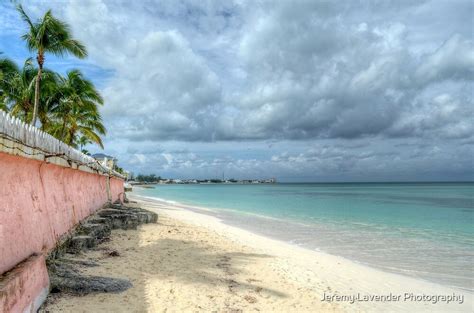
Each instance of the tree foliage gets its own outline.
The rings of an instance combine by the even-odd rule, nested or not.
[[[161,177],[154,174],[144,175],[145,174],[140,174],[136,176],[135,179],[136,180],[140,182],[155,182],[161,180]]]

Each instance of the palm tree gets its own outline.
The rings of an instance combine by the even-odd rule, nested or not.
[[[36,58],[38,65],[38,71],[35,83],[35,92],[33,114],[31,123],[35,126],[37,117],[38,109],[40,98],[40,83],[42,76],[43,66],[45,58],[45,53],[49,52],[57,56],[62,56],[69,53],[79,58],[85,58],[87,55],[86,47],[78,41],[72,38],[70,29],[68,25],[52,15],[51,10],[48,10],[41,19],[34,23],[25,12],[22,6],[18,4],[17,8],[22,18],[29,26],[29,31],[21,37],[26,41],[29,50],[37,54]]]
[[[11,61],[7,59],[0,59],[0,108],[10,112],[13,115],[18,117],[27,123],[31,122],[34,97],[34,88],[37,77],[38,69],[34,66],[32,58],[28,58],[20,69]],[[55,74],[49,70],[45,69],[43,73],[43,80],[44,90],[40,104],[39,112],[41,113],[40,118],[47,114],[47,109],[42,105],[46,101],[42,98],[48,98],[53,90],[55,90],[57,83]],[[45,122],[42,118],[41,123]]]
[[[84,105],[79,105],[75,102],[64,119],[63,129],[66,129],[66,132],[63,132],[62,141],[69,145],[77,148],[79,143],[80,138],[85,137],[94,143],[98,144],[103,149],[104,147],[100,135],[106,135],[106,130],[102,122],[102,119],[96,106],[88,104]]]
[[[2,91],[2,100],[4,109],[9,110],[11,114],[20,118],[26,122],[28,122],[28,114],[31,110],[33,102],[34,92],[34,84],[37,71],[33,65],[31,57],[24,62],[23,68],[19,69],[13,62],[9,64],[9,60],[1,60],[0,65],[2,69],[2,79],[0,84],[0,88]]]
[[[0,61],[0,109],[6,111],[8,110],[7,99],[7,95],[9,92],[9,84],[12,78],[15,74],[19,72],[18,68],[15,63],[11,60],[6,58],[1,58]]]
[[[102,140],[99,135],[105,135],[106,133],[98,107],[103,104],[103,100],[101,96],[94,86],[89,80],[85,79],[79,70],[73,70],[68,72],[66,77],[62,77],[58,75],[58,87],[55,95],[46,101],[48,110],[51,114],[51,119],[46,130],[65,143],[75,147],[82,145],[87,140],[97,144],[103,148]]]

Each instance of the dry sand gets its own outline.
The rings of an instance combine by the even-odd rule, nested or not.
[[[98,294],[79,297],[64,295],[50,299],[45,311],[54,312],[254,312],[383,312],[473,312],[472,293],[447,288],[434,284],[376,270],[339,257],[300,248],[267,238],[224,224],[214,217],[189,211],[180,206],[140,199],[140,205],[159,214],[159,224],[144,225],[135,231],[113,231],[112,240],[100,246],[99,250],[86,252],[85,257],[97,260],[102,266],[82,269],[85,274],[109,276],[129,279],[135,285],[126,292],[118,294]],[[342,295],[400,295],[401,301],[357,301],[352,304],[348,301],[331,302],[321,301],[323,295],[337,294]],[[439,303],[404,301],[405,293],[432,295],[464,295],[464,303]],[[110,257],[107,252],[113,250],[119,251],[120,256]]]

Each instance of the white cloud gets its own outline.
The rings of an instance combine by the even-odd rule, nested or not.
[[[415,74],[419,80],[426,82],[441,81],[448,79],[457,80],[463,80],[472,81],[474,74],[474,42],[471,40],[463,39],[461,35],[457,34],[451,37],[445,42],[435,51],[425,57]]]

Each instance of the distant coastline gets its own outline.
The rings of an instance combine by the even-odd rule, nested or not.
[[[202,180],[192,179],[159,179],[155,181],[129,181],[128,183],[133,186],[144,186],[160,184],[275,184],[278,182],[274,177],[269,179],[254,179],[240,180],[230,179],[226,180],[216,179],[206,179]]]

